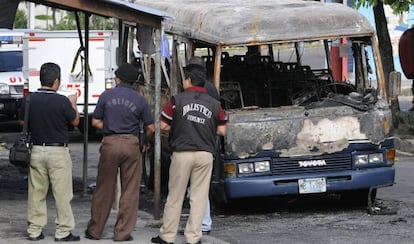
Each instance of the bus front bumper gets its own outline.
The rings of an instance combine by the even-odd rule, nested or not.
[[[225,181],[225,191],[228,199],[244,198],[249,197],[277,196],[286,195],[299,195],[299,179],[309,179],[324,178],[326,183],[326,193],[331,193],[351,190],[375,188],[393,185],[395,181],[395,167],[389,167],[374,168],[355,170],[349,170],[341,172],[319,173],[315,173],[296,175],[259,176],[255,177],[254,176],[234,178],[227,178]]]

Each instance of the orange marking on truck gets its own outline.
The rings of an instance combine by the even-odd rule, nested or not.
[[[46,38],[29,38],[29,41],[36,42],[42,42],[46,41]]]
[[[89,38],[89,41],[104,41],[104,38]]]

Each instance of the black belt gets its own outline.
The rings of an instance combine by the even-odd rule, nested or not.
[[[137,136],[136,134],[120,133],[105,133],[104,136],[114,136],[125,137],[129,137],[134,136],[132,137],[137,137]]]
[[[33,143],[33,145],[40,146],[52,146],[63,147],[67,147],[68,145],[68,143]]]

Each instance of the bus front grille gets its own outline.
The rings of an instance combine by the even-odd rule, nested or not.
[[[277,175],[290,174],[313,173],[332,172],[336,171],[349,170],[352,168],[352,158],[350,154],[340,154],[336,155],[327,155],[307,157],[288,157],[272,158],[272,174]]]

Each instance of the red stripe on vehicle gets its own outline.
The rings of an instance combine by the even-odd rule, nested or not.
[[[43,42],[47,39],[45,38],[29,38],[29,41],[36,42]]]
[[[40,71],[36,70],[30,70],[29,72],[29,76],[40,76]]]
[[[89,38],[89,41],[104,41],[104,38]]]

